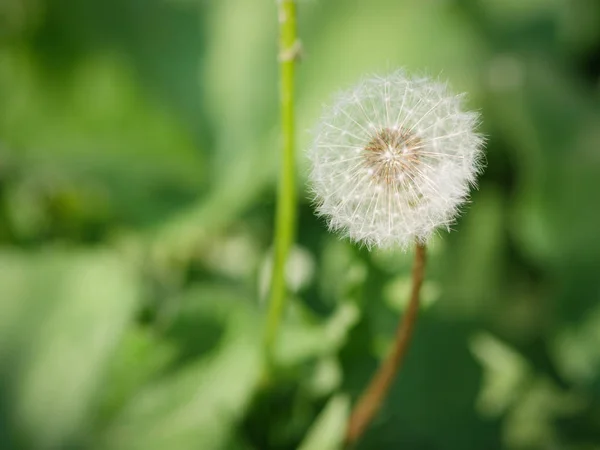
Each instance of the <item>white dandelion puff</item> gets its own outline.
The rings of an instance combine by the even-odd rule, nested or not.
[[[462,97],[450,93],[446,85],[427,78],[410,78],[402,70],[385,77],[377,77],[364,80],[351,90],[341,93],[331,107],[326,108],[316,130],[314,144],[308,152],[312,165],[309,179],[319,214],[327,218],[330,228],[341,232],[349,238],[370,247],[406,247],[415,241],[424,243],[439,226],[449,227],[457,215],[459,208],[465,201],[479,171],[484,139],[475,131],[480,119],[478,113],[463,111]]]

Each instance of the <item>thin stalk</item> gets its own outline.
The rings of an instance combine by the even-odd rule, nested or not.
[[[382,405],[393,383],[395,377],[401,366],[408,349],[415,325],[419,308],[419,296],[424,277],[425,257],[425,246],[417,243],[416,247],[412,275],[412,285],[409,303],[397,328],[395,340],[391,352],[382,363],[354,408],[350,417],[346,434],[346,445],[350,446],[357,442],[364,433],[372,420]]]
[[[266,344],[267,358],[272,359],[273,349],[284,309],[286,296],[285,271],[286,262],[295,236],[297,199],[295,173],[295,127],[294,100],[295,68],[298,51],[296,11],[295,0],[278,0],[279,36],[280,114],[282,138],[282,154],[276,210],[275,225],[274,257],[270,290],[269,308],[267,317]]]

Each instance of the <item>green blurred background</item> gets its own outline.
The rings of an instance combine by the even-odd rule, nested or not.
[[[264,298],[268,282],[278,154],[276,8],[273,0],[0,0],[0,449],[328,450],[338,448],[349,407],[388,348],[409,287],[410,255],[365,251],[328,233],[322,220],[316,219],[305,189],[306,162],[299,151],[300,226],[288,273],[292,293],[278,350],[278,369],[267,385],[261,381]],[[298,3],[304,56],[298,70],[298,138],[300,150],[310,143],[310,130],[331,94],[367,74],[403,67],[448,78],[457,91],[468,91],[470,106],[481,111],[488,141],[486,171],[454,231],[438,235],[432,244],[422,313],[411,352],[389,399],[358,449],[473,450],[599,450],[600,441],[600,2],[594,0],[308,0]]]

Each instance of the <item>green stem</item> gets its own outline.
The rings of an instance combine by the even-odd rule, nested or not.
[[[282,140],[282,155],[276,211],[275,227],[274,257],[270,291],[269,308],[267,320],[266,343],[267,358],[272,359],[274,345],[284,309],[286,296],[285,272],[286,262],[295,236],[297,195],[296,191],[295,170],[294,88],[295,80],[295,68],[298,50],[296,19],[296,7],[295,0],[278,0],[279,32],[280,105]]]

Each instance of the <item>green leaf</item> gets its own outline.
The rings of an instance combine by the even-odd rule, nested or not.
[[[350,401],[347,395],[340,394],[333,397],[328,403],[318,417],[300,446],[297,450],[332,450],[341,449],[345,433],[347,421],[350,413]]]
[[[106,387],[103,392],[101,403],[99,407],[96,422],[100,427],[110,421],[143,385],[161,374],[175,360],[177,353],[177,346],[160,338],[162,337],[149,327],[136,326],[128,329],[118,349],[111,362],[106,379]]]
[[[125,59],[104,55],[89,55],[62,81],[53,80],[44,70],[38,60],[27,52],[1,49],[0,54],[0,93],[4,99],[0,106],[0,132],[3,136],[4,158],[12,162],[23,176],[59,190],[67,190],[85,206],[88,197],[110,197],[109,209],[135,223],[148,222],[184,203],[203,187],[204,163],[189,131],[136,85],[130,64]],[[79,189],[69,189],[70,184],[76,184]]]
[[[26,446],[37,448],[56,448],[76,438],[89,421],[98,390],[102,384],[105,367],[115,348],[137,305],[138,287],[136,278],[123,261],[108,251],[85,253],[70,253],[34,255],[14,254],[0,254],[0,285],[4,287],[0,328],[4,330],[0,335],[0,370],[8,376],[11,402],[10,414],[20,439],[24,441]]]
[[[176,332],[179,322],[184,321],[189,332],[202,334],[202,329],[193,330],[187,327],[195,316],[199,327],[208,326],[210,319],[224,327],[212,349],[203,350],[200,358],[194,360],[184,359],[185,363],[177,370],[143,387],[131,399],[100,439],[98,448],[131,450],[176,449],[199,448],[205,450],[226,448],[227,443],[231,441],[233,427],[240,420],[259,381],[262,359],[259,321],[250,308],[250,303],[230,291],[219,288],[205,288],[189,292],[182,301],[182,312],[166,336],[181,340],[181,332]]]
[[[285,325],[282,329],[276,345],[276,358],[279,365],[290,367],[307,361],[314,358],[332,355],[344,346],[350,331],[360,318],[360,310],[353,302],[341,302],[327,320],[319,322],[305,310],[301,310],[302,306],[298,301],[292,305],[299,311],[296,317],[292,317],[286,321]]]

